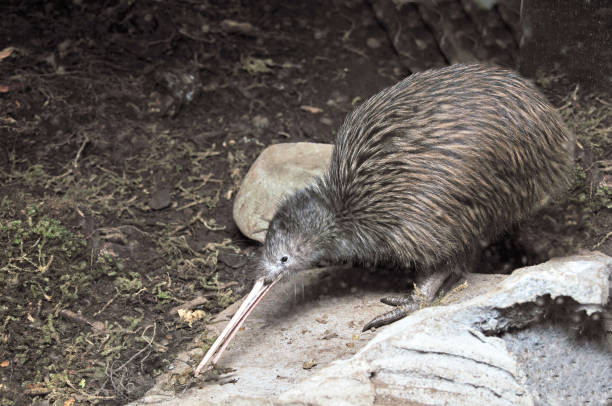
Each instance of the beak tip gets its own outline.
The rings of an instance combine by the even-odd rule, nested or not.
[[[198,377],[201,373],[206,373],[212,369],[213,369],[214,366],[212,364],[207,366],[203,368],[196,368],[194,371],[194,377]]]
[[[275,280],[268,284],[266,284],[263,278],[258,279],[250,293],[245,299],[238,310],[209,349],[198,366],[194,371],[194,377],[196,377],[202,372],[206,372],[212,369],[229,343],[232,339],[250,313],[268,291],[282,277],[278,276]]]

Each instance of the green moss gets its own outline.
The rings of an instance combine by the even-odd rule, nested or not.
[[[115,285],[121,292],[126,293],[131,293],[139,291],[142,287],[142,282],[140,278],[140,274],[136,272],[131,272],[127,275],[118,277],[115,281]]]

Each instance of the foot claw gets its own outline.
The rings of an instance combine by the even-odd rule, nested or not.
[[[413,312],[430,304],[443,283],[449,276],[451,271],[447,270],[444,272],[437,272],[419,277],[414,284],[414,291],[410,294],[406,296],[394,297],[386,297],[381,299],[381,302],[395,307],[394,309],[376,317],[366,324],[362,331],[366,331],[372,328],[389,324],[400,319]]]
[[[377,328],[381,326],[386,325],[405,317],[409,313],[402,307],[397,307],[392,310],[376,317],[370,321],[363,327],[362,332],[364,332],[372,328]]]

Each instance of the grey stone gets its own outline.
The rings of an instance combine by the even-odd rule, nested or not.
[[[233,216],[235,222],[244,235],[261,242],[264,241],[268,223],[275,211],[276,207],[284,196],[306,186],[312,182],[315,177],[323,174],[331,158],[332,144],[305,143],[272,144],[263,151],[251,167],[244,179],[241,187],[235,198],[233,209]]]
[[[172,202],[171,201],[171,193],[169,189],[165,188],[161,188],[156,190],[152,195],[149,201],[149,206],[154,210],[161,210],[170,206]]]
[[[526,386],[540,405],[610,405],[612,401],[612,381],[611,377],[612,357],[606,348],[604,343],[599,340],[576,337],[576,329],[572,329],[558,323],[549,323],[524,330],[508,332],[502,336],[507,347],[527,377]]]
[[[221,360],[219,366],[235,370],[218,381],[206,382],[179,395],[164,391],[164,384],[172,380],[172,375],[166,373],[148,395],[133,405],[156,404],[179,405],[365,405],[384,404],[463,405],[485,404],[490,405],[578,404],[590,399],[591,404],[604,404],[612,395],[611,354],[593,341],[579,342],[563,337],[563,330],[546,327],[552,314],[561,312],[597,315],[607,305],[612,269],[612,258],[598,253],[551,260],[543,264],[518,270],[510,276],[469,274],[466,289],[451,292],[443,301],[443,305],[425,308],[376,332],[359,333],[364,322],[386,309],[377,299],[389,292],[389,286],[401,284],[378,275],[353,269],[305,272],[300,280],[287,281],[260,303]],[[195,365],[203,353],[198,349],[183,355],[184,367],[172,372],[177,375],[189,373],[188,364]],[[224,311],[213,325],[218,332],[236,309],[237,304]],[[524,355],[526,350],[538,355],[555,353],[547,363],[538,364],[535,359]],[[563,358],[569,362],[584,358],[582,364],[576,363],[556,374],[551,369],[564,367]],[[315,361],[317,366],[304,370],[304,362]],[[305,297],[301,299],[303,285]]]

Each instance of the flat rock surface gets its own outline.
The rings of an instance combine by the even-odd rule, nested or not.
[[[220,361],[219,368],[227,367],[236,370],[217,381],[206,382],[199,388],[188,391],[189,396],[182,396],[170,401],[174,397],[162,390],[159,384],[144,398],[134,405],[155,404],[161,402],[165,404],[187,405],[196,403],[182,403],[191,398],[203,400],[212,405],[234,404],[235,396],[243,395],[253,399],[277,396],[300,381],[311,376],[334,360],[350,358],[374,336],[377,332],[360,332],[367,321],[390,308],[379,301],[381,297],[398,291],[393,286],[410,286],[409,282],[396,275],[381,281],[375,273],[364,270],[347,270],[312,271],[276,286],[253,312]],[[470,274],[468,278],[468,287],[453,294],[453,300],[463,300],[479,294],[504,279],[504,275]],[[237,302],[217,316],[211,327],[213,337],[219,333],[242,302]],[[203,352],[194,351],[192,362],[198,362]]]
[[[376,332],[360,333],[361,327],[372,317],[389,308],[377,302],[380,297],[402,286],[401,279],[359,270],[334,270],[309,272],[301,279],[287,282],[265,299],[248,320],[220,362],[219,368],[232,368],[232,372],[206,380],[179,395],[163,390],[163,384],[174,374],[189,373],[189,367],[166,374],[149,394],[135,404],[199,405],[270,404],[315,405],[432,404],[532,405],[544,398],[538,390],[540,379],[556,377],[555,385],[562,385],[576,374],[590,374],[589,366],[578,364],[572,374],[539,374],[507,348],[505,341],[497,336],[509,329],[526,328],[554,313],[579,313],[590,320],[577,298],[594,314],[599,314],[608,294],[612,259],[600,254],[552,260],[544,264],[519,270],[510,276],[472,274],[467,276],[467,287],[457,289],[441,302],[445,305],[425,308]],[[612,371],[603,367],[586,393],[564,394],[546,399],[590,399],[597,405],[611,397]],[[612,360],[604,348],[591,343],[589,349],[592,359],[599,359],[602,365]],[[236,304],[222,314],[216,326],[219,331],[236,309]],[[182,359],[193,365],[198,362],[202,352],[198,349]],[[568,359],[576,359],[573,344],[563,348]],[[516,338],[507,336],[512,348],[521,348]],[[562,342],[549,336],[541,342]],[[563,298],[565,305],[556,305],[556,298]]]

